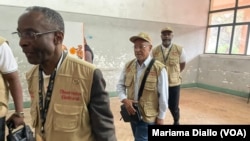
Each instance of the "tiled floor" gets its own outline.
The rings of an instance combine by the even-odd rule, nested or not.
[[[180,123],[183,124],[240,124],[246,124],[250,125],[250,103],[247,105],[247,98],[244,98],[227,94],[220,93],[196,88],[186,88],[181,90],[181,101],[180,99],[181,118]],[[116,129],[116,133],[118,141],[132,141],[133,139],[131,130],[129,124],[122,121],[120,121],[120,103],[117,97],[111,97],[111,108],[114,115],[115,125]],[[172,118],[168,110],[165,122],[167,124],[172,124]],[[25,121],[30,125],[30,118],[29,109],[25,109],[25,113],[26,117]],[[13,111],[8,112],[12,113]]]

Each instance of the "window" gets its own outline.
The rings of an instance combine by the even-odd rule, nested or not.
[[[250,55],[250,35],[249,37],[250,31],[250,0],[210,0],[210,7],[208,24],[206,44],[205,51],[203,52],[212,54],[241,55]]]

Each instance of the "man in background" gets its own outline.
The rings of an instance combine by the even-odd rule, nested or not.
[[[182,81],[181,76],[181,72],[184,70],[186,62],[186,57],[185,53],[184,48],[176,44],[172,43],[172,38],[173,40],[174,35],[173,31],[171,27],[166,27],[161,30],[161,34],[162,44],[154,48],[153,49],[152,53],[154,58],[159,61],[166,65],[167,70],[168,74],[168,80],[165,80],[169,82],[169,99],[168,104],[169,102],[169,108],[174,120],[174,125],[179,125],[180,113],[179,105],[180,93],[180,86]]]
[[[93,63],[94,58],[94,54],[92,50],[87,43],[85,36],[84,38],[84,42],[85,46],[84,44],[85,56],[85,60],[91,63]]]

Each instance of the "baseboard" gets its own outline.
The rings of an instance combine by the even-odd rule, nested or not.
[[[223,88],[209,85],[200,83],[197,83],[197,87],[200,88],[201,88],[214,91],[219,92],[220,92],[233,95],[242,97],[247,98],[249,93],[250,92],[243,92],[230,89]]]

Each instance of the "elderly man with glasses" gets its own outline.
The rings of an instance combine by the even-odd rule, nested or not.
[[[93,65],[84,61],[72,57],[62,50],[62,44],[64,37],[64,22],[62,16],[57,12],[49,8],[36,6],[32,7],[28,7],[23,14],[19,17],[18,22],[17,33],[20,38],[19,44],[27,58],[28,62],[35,66],[27,72],[26,76],[28,84],[28,88],[31,98],[31,110],[32,124],[35,129],[35,136],[37,141],[116,141],[115,127],[114,126],[113,115],[110,108],[110,103],[109,96],[105,89],[106,84],[101,71]]]
[[[135,140],[136,141],[148,141],[148,125],[160,125],[164,124],[164,120],[166,115],[166,111],[168,107],[168,82],[166,81],[168,78],[167,72],[164,65],[158,61],[154,60],[150,55],[152,47],[151,39],[148,34],[142,32],[137,35],[130,38],[130,40],[134,45],[133,47],[135,56],[136,58],[132,60],[127,62],[121,73],[117,86],[117,93],[118,91],[120,101],[124,104],[129,115],[131,116],[137,113],[141,113],[142,119],[134,121],[132,117],[130,123]],[[152,67],[147,71],[148,66]],[[142,85],[144,79],[144,88]],[[136,106],[138,106],[138,111],[136,110]],[[149,74],[144,78],[145,74]]]

